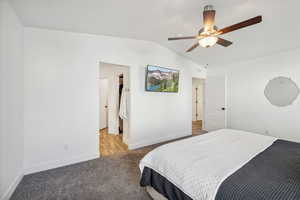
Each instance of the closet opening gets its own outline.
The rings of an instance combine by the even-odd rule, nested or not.
[[[129,125],[129,103],[130,99],[129,80],[129,67],[121,65],[106,63],[101,62],[99,68],[99,109],[99,150],[101,156],[108,156],[116,154],[123,153],[128,151]]]

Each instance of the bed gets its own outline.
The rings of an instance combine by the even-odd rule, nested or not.
[[[300,199],[300,144],[278,139],[273,137],[256,134],[248,132],[228,129],[223,129],[203,135],[189,138],[161,146],[148,153],[140,162],[141,178],[140,185],[147,188],[148,193],[156,200],[240,200],[238,199],[249,200],[259,199],[268,200],[282,200],[280,199],[293,200]]]

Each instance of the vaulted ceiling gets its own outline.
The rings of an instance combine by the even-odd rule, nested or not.
[[[24,24],[28,26],[85,33],[105,35],[152,41],[156,42],[168,48],[192,59],[200,64],[221,65],[242,60],[249,59],[279,51],[297,47],[300,45],[300,41],[297,39],[300,34],[300,28],[299,24],[300,14],[299,9],[300,5],[300,1],[294,0],[180,0],[10,0]],[[189,54],[184,51],[196,42],[194,40],[176,41],[168,42],[167,38],[173,36],[186,36],[195,35],[202,25],[202,15],[203,7],[208,4],[214,5],[217,11],[216,20],[216,25],[220,28],[233,24],[258,15],[263,15],[263,23],[224,35],[224,38],[233,42],[234,44],[227,48],[216,46],[208,49],[198,48]]]

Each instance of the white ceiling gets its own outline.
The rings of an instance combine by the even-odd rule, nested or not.
[[[294,0],[182,0],[10,0],[15,9],[25,25],[29,26],[70,31],[114,36],[145,40],[154,41],[192,59],[200,64],[223,64],[252,58],[300,46],[300,40],[297,39],[300,34],[300,28],[299,24],[300,14],[299,9],[300,5],[300,1]],[[227,48],[216,46],[210,49],[198,48],[191,53],[186,54],[185,50],[191,46],[195,40],[177,41],[168,42],[167,38],[173,36],[186,36],[195,35],[202,25],[202,13],[203,7],[208,4],[213,4],[217,11],[216,20],[217,26],[221,28],[247,19],[259,15],[263,15],[263,23],[225,35],[224,38],[232,41],[234,44]]]

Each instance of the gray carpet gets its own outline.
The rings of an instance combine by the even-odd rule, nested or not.
[[[156,145],[144,148],[113,156],[105,157],[81,163],[59,168],[25,176],[12,196],[11,200],[128,200],[151,200],[145,189],[140,187],[139,184],[140,173],[138,167],[138,163],[147,152],[148,152],[159,145]]]

